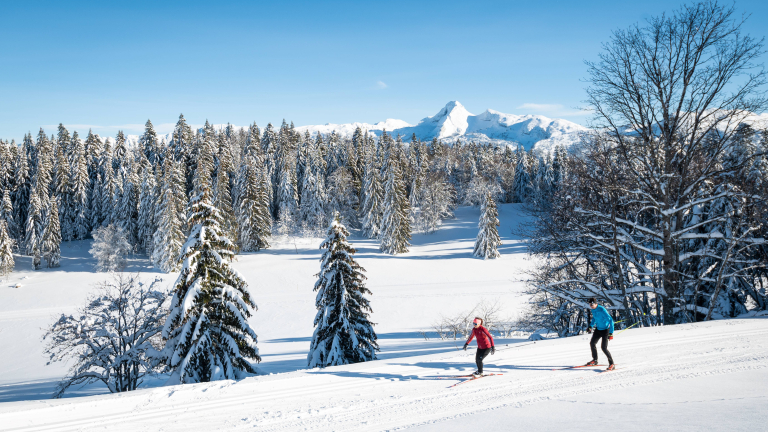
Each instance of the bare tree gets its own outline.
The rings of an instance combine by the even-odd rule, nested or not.
[[[54,397],[58,398],[73,385],[81,385],[102,381],[112,393],[135,390],[142,382],[144,377],[155,372],[155,367],[149,353],[163,345],[159,335],[168,312],[163,304],[168,294],[159,290],[160,278],[148,284],[141,282],[138,275],[128,276],[118,273],[112,280],[101,283],[95,294],[90,297],[86,305],[73,315],[62,314],[60,318],[47,329],[43,339],[48,341],[45,351],[49,356],[49,363],[75,360],[67,377],[58,385]]]
[[[604,154],[603,175],[612,168],[619,181],[606,185],[603,205],[590,207],[574,206],[574,211],[585,217],[580,221],[589,224],[591,247],[613,263],[600,271],[612,271],[610,285],[618,292],[616,308],[627,309],[631,287],[659,284],[651,290],[663,298],[663,317],[665,324],[681,321],[679,313],[687,308],[683,296],[688,277],[696,277],[687,265],[692,257],[712,254],[706,247],[688,251],[686,244],[693,239],[712,239],[719,234],[719,240],[759,243],[761,239],[742,238],[741,229],[731,233],[703,233],[698,230],[708,222],[690,224],[691,212],[724,198],[744,195],[743,190],[727,180],[743,171],[760,153],[750,154],[733,164],[725,161],[733,150],[735,132],[752,114],[764,112],[768,105],[765,89],[766,72],[757,61],[764,52],[763,42],[742,33],[741,28],[747,17],[738,17],[733,7],[723,7],[714,0],[681,7],[674,13],[650,19],[645,26],[616,31],[596,62],[588,62],[589,73],[588,104],[596,112],[594,141],[600,141]],[[628,272],[635,272],[634,284],[622,279]],[[721,255],[718,259],[720,268],[732,257]],[[602,286],[606,280],[576,284]],[[591,228],[602,225],[599,233]]]

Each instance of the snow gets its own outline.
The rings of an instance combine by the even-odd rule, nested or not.
[[[76,430],[153,431],[269,430],[274,431],[317,430],[375,431],[410,427],[417,431],[508,430],[511,424],[522,430],[595,430],[595,422],[611,418],[611,427],[632,430],[760,430],[768,418],[768,317],[764,316],[674,326],[633,329],[618,334],[610,346],[619,370],[596,375],[596,369],[552,370],[589,361],[588,336],[530,342],[523,339],[497,339],[498,352],[486,359],[486,372],[504,373],[448,389],[456,381],[429,377],[474,371],[474,349],[459,351],[463,341],[424,340],[416,331],[425,330],[441,316],[469,309],[483,299],[500,299],[504,315],[515,316],[525,307],[524,282],[531,265],[522,240],[512,235],[512,230],[527,220],[519,205],[499,205],[500,258],[486,261],[471,257],[480,209],[463,207],[434,235],[414,235],[409,253],[395,256],[379,253],[377,242],[352,235],[348,240],[359,250],[355,257],[367,271],[373,320],[381,348],[378,361],[310,370],[305,369],[315,313],[313,287],[320,262],[320,239],[284,242],[259,252],[239,255],[234,266],[242,273],[259,308],[248,321],[259,336],[260,375],[238,381],[225,381],[179,386],[153,387],[111,396],[103,386],[93,385],[71,395],[94,395],[56,400],[45,399],[66,370],[62,365],[45,366],[40,328],[48,325],[62,312],[73,312],[105,274],[92,273],[93,259],[87,254],[91,241],[63,243],[61,268],[32,271],[29,257],[17,257],[16,271],[0,287],[0,400],[0,431]],[[145,259],[132,258],[127,271],[154,273]],[[176,279],[174,274],[162,276],[169,285]],[[23,289],[10,287],[23,278]]]

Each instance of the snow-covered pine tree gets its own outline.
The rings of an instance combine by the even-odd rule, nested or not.
[[[15,241],[19,236],[19,229],[14,217],[14,213],[9,191],[8,189],[4,189],[2,197],[2,202],[0,202],[0,220],[4,221],[8,236]]]
[[[271,234],[271,217],[266,188],[266,174],[255,157],[248,155],[243,160],[244,165],[240,171],[242,178],[240,182],[242,188],[240,192],[237,227],[240,250],[246,252],[255,252],[270,246],[269,241]]]
[[[31,134],[26,134],[15,165],[14,173],[14,177],[16,181],[16,186],[12,194],[12,200],[14,211],[14,218],[18,225],[16,241],[20,249],[23,248],[24,233],[23,226],[26,220],[30,194],[32,186],[29,165],[29,158],[33,155],[34,149]]]
[[[89,200],[90,206],[90,225],[92,229],[94,229],[101,226],[102,218],[102,182],[101,173],[97,172],[91,191]]]
[[[195,195],[190,204],[190,223],[193,227],[181,254],[183,266],[174,287],[169,316],[161,333],[166,343],[162,354],[171,372],[168,384],[190,383],[226,379],[237,379],[256,371],[249,359],[260,361],[257,345],[257,336],[246,320],[257,307],[251,297],[245,280],[229,263],[234,256],[235,245],[221,232],[221,215],[211,202],[210,195],[209,176],[195,175]],[[198,160],[198,170],[210,170],[212,159],[206,148],[202,148]]]
[[[376,238],[380,235],[383,216],[383,202],[384,195],[382,183],[380,176],[381,167],[376,162],[377,158],[375,148],[373,148],[366,156],[367,159],[365,167],[363,193],[362,218],[364,235],[369,238]]]
[[[60,244],[62,240],[60,226],[60,218],[58,210],[58,204],[56,198],[48,199],[48,206],[46,213],[45,227],[42,234],[40,250],[48,268],[60,267]]]
[[[474,248],[473,255],[485,259],[495,259],[501,255],[496,248],[502,244],[498,232],[499,221],[496,201],[490,192],[487,191],[485,201],[482,206],[479,224],[479,231]]]
[[[115,223],[123,229],[129,242],[135,247],[138,245],[138,213],[139,187],[135,163],[128,163],[125,169],[124,175],[122,179],[122,188],[116,189],[115,196],[116,196],[113,223]]]
[[[15,264],[13,256],[13,247],[15,243],[14,239],[10,235],[7,228],[5,220],[0,220],[0,277],[5,277],[13,271]]]
[[[380,236],[381,242],[380,247],[381,251],[390,254],[407,253],[411,235],[409,203],[406,195],[406,191],[401,172],[399,156],[399,148],[395,144],[388,153],[387,178],[384,188],[384,200],[383,204],[384,210]]]
[[[157,214],[156,212],[157,228],[154,234],[154,242],[155,246],[152,256],[152,261],[155,266],[166,272],[176,271],[180,264],[179,256],[185,239],[183,230],[185,222],[184,218],[186,203],[185,178],[181,170],[184,167],[173,162],[172,158],[166,157],[164,161],[164,174],[161,192],[156,203]]]
[[[145,125],[145,132],[140,136],[138,145],[144,155],[151,165],[153,167],[160,165],[160,156],[161,158],[157,135],[150,120],[148,119]]]
[[[235,237],[235,222],[234,213],[232,205],[232,197],[230,185],[230,178],[227,168],[227,164],[223,163],[223,158],[225,152],[221,152],[219,166],[217,172],[215,184],[214,205],[220,211],[222,218],[222,229],[228,237]]]
[[[64,240],[69,241],[74,239],[73,219],[72,215],[70,173],[70,166],[64,152],[64,147],[60,141],[55,150],[55,159],[52,198],[58,200],[60,204],[57,204],[60,216],[61,235]],[[69,138],[65,143],[69,144]],[[62,136],[61,129],[59,135]]]
[[[300,203],[300,214],[299,219],[305,228],[311,232],[316,232],[321,230],[325,225],[326,218],[325,213],[325,206],[327,200],[324,177],[316,145],[310,141],[305,144],[308,148],[305,157],[305,166],[303,179],[302,192]]]
[[[309,368],[340,365],[375,360],[378,349],[377,337],[368,316],[372,312],[369,301],[364,295],[372,293],[365,286],[364,270],[353,258],[355,250],[347,240],[349,234],[345,227],[339,222],[337,214],[328,229],[328,235],[319,248],[325,249],[321,261],[321,270],[315,285],[317,314],[314,321],[315,330],[312,339],[308,356],[308,364]]]
[[[513,187],[514,191],[514,203],[521,203],[526,202],[530,194],[530,188],[531,181],[528,172],[528,168],[526,163],[527,157],[526,153],[523,150],[520,146],[517,151],[517,162]]]
[[[139,205],[137,223],[137,231],[138,249],[144,252],[150,257],[153,255],[154,235],[157,230],[155,219],[156,210],[155,203],[157,200],[155,193],[157,192],[154,173],[150,166],[146,165],[142,171],[142,179],[139,197]]]
[[[73,148],[69,163],[70,169],[70,177],[69,181],[70,189],[70,214],[71,234],[73,239],[85,239],[88,235],[90,231],[90,222],[88,202],[90,183],[88,172],[88,167],[83,140],[78,139],[76,131],[72,139]]]

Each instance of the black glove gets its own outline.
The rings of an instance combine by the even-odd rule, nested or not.
[[[495,346],[492,346],[491,349],[491,355],[495,354]]]
[[[590,327],[588,327],[586,331],[589,335],[590,334],[592,333],[592,328]]]
[[[463,347],[463,350],[466,351],[468,345],[466,342]]]

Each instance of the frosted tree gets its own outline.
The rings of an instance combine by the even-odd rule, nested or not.
[[[514,195],[514,202],[519,203],[526,202],[531,193],[531,180],[529,176],[527,164],[526,165],[527,155],[521,148],[518,148],[517,155],[517,165],[515,171],[515,176],[513,185]]]
[[[115,207],[113,215],[113,222],[122,228],[131,244],[135,246],[138,244],[138,212],[139,190],[135,164],[129,164],[122,180],[122,188],[116,188],[115,193]]]
[[[325,225],[325,207],[327,198],[326,194],[324,176],[316,146],[310,141],[305,144],[308,148],[306,155],[303,183],[301,190],[300,211],[300,222],[311,232],[321,231]]]
[[[356,250],[347,242],[348,232],[336,215],[329,228],[327,237],[319,247],[325,250],[321,259],[321,269],[315,287],[317,313],[314,322],[315,327],[308,356],[308,364],[309,368],[340,365],[375,360],[378,349],[377,337],[368,316],[372,311],[368,299],[364,296],[372,294],[365,286],[364,269],[352,258]]]
[[[145,131],[139,139],[138,145],[146,158],[153,167],[159,165],[160,165],[160,157],[161,155],[159,147],[157,135],[150,120],[147,120],[145,127]]]
[[[479,223],[479,232],[475,243],[473,255],[485,259],[493,259],[498,258],[500,254],[497,249],[502,243],[499,236],[497,227],[499,226],[498,213],[495,199],[490,192],[486,192],[486,197],[481,209],[481,215]]]
[[[2,202],[0,202],[0,219],[5,223],[5,227],[10,238],[16,240],[19,236],[19,229],[14,217],[14,212],[10,196],[9,189],[4,189],[2,197]]]
[[[266,180],[266,174],[264,168],[259,168],[258,159],[251,156],[246,156],[241,171],[241,191],[239,201],[237,228],[238,232],[238,240],[241,251],[252,252],[270,247],[271,227],[271,214],[269,210],[269,204]]]
[[[55,162],[53,184],[53,194],[52,199],[58,200],[60,204],[57,204],[60,216],[61,235],[64,240],[69,241],[75,238],[73,226],[72,207],[72,200],[69,163],[66,158],[64,152],[64,147],[60,144],[55,151]],[[69,144],[69,138],[65,143]]]
[[[151,354],[155,352],[154,346],[166,315],[166,309],[162,306],[167,295],[160,289],[161,279],[156,279],[148,284],[139,280],[138,276],[116,275],[114,279],[99,284],[97,291],[88,298],[86,305],[74,314],[64,314],[48,328],[44,336],[46,343],[45,352],[49,357],[49,364],[61,361],[71,364],[68,374],[57,386],[54,397],[61,397],[69,388],[101,381],[113,393],[136,390],[146,376],[155,374],[156,370]]]
[[[359,210],[358,193],[354,186],[354,178],[352,172],[345,167],[339,167],[329,177],[327,182],[328,194],[329,198],[327,206],[327,212],[331,214],[338,212],[341,223],[352,228],[359,228],[358,215]]]
[[[229,175],[223,164],[217,169],[217,173],[215,185],[214,203],[215,207],[219,210],[222,216],[222,228],[228,237],[235,235],[235,221],[232,203],[232,198]]]
[[[156,210],[155,206],[156,198],[155,193],[157,192],[155,178],[151,168],[147,165],[142,172],[142,180],[139,197],[139,205],[137,221],[137,237],[138,241],[137,248],[151,257],[153,253],[154,241],[154,235],[157,230],[155,219]]]
[[[88,172],[88,168],[83,141],[75,136],[72,141],[74,146],[72,156],[70,159],[70,177],[69,181],[70,195],[70,213],[71,235],[73,239],[85,239],[90,231],[90,226],[88,202],[90,183]]]
[[[380,235],[383,216],[383,203],[384,195],[382,183],[380,176],[380,167],[375,165],[376,158],[376,154],[369,154],[365,169],[363,191],[362,219],[363,225],[363,234],[369,238],[376,238]],[[371,153],[375,153],[374,149]]]
[[[13,253],[13,247],[15,242],[9,235],[5,220],[0,220],[0,277],[5,277],[13,271],[15,264]]]
[[[186,204],[185,183],[184,176],[181,171],[182,167],[177,166],[170,157],[166,157],[164,163],[164,174],[161,192],[156,203],[156,212],[157,228],[154,233],[154,249],[151,257],[154,265],[166,272],[176,271],[179,267],[179,256],[185,239],[183,229],[185,221],[184,217]]]
[[[113,224],[101,227],[93,231],[93,235],[94,241],[89,252],[96,260],[95,270],[99,272],[113,272],[122,271],[125,267],[127,262],[126,257],[132,250],[132,246],[128,241],[122,228]]]
[[[384,209],[380,238],[381,242],[380,247],[381,251],[390,254],[407,253],[411,234],[409,206],[404,183],[402,177],[399,160],[394,157],[395,151],[391,151],[387,171],[387,181],[384,188],[385,192],[383,205]]]
[[[247,321],[256,306],[251,297],[245,280],[229,263],[234,256],[235,245],[222,233],[220,212],[210,203],[210,176],[197,174],[195,178],[195,195],[190,204],[190,217],[191,231],[181,253],[182,267],[179,277],[174,285],[169,316],[163,329],[162,336],[166,342],[162,357],[172,373],[167,383],[172,384],[200,382],[227,379],[237,379],[255,371],[252,361],[260,361],[257,345],[257,336]],[[208,171],[213,161],[208,149],[202,148],[198,160],[198,170]]]
[[[27,213],[28,217],[26,223],[24,247],[27,255],[33,256],[33,267],[35,270],[39,269],[41,262],[41,258],[40,241],[42,237],[44,227],[43,216],[43,210],[42,205],[37,193],[37,188],[33,188],[30,197],[29,209]]]
[[[29,158],[33,155],[34,147],[32,140],[31,134],[26,134],[18,156],[14,171],[14,177],[16,181],[16,186],[12,193],[12,200],[14,211],[14,218],[18,225],[17,236],[18,245],[22,248],[24,240],[24,231],[23,226],[27,218],[27,213],[32,185],[29,166]]]
[[[46,210],[45,227],[42,234],[40,250],[48,268],[60,267],[60,259],[61,255],[60,246],[62,239],[59,219],[58,204],[56,199],[50,199]]]

